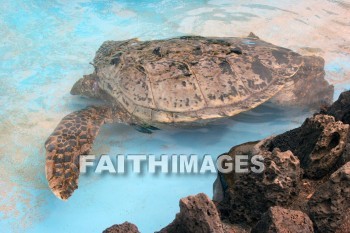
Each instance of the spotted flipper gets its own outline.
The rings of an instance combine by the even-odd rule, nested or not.
[[[46,153],[46,178],[53,193],[60,199],[67,200],[78,187],[79,169],[79,156],[88,154],[92,146],[93,141],[98,133],[101,126],[110,118],[112,110],[108,107],[88,107],[88,108],[78,111],[72,113],[63,118],[54,131],[49,137],[45,143]]]

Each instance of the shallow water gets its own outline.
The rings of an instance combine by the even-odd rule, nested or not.
[[[102,176],[92,174],[80,177],[80,186],[69,201],[61,202],[48,189],[44,174],[45,152],[43,142],[64,115],[89,105],[94,101],[68,95],[74,82],[84,74],[92,72],[90,62],[101,43],[106,40],[122,40],[137,37],[143,40],[164,38],[190,34],[206,36],[246,36],[252,31],[266,41],[292,49],[303,54],[317,54],[326,59],[326,77],[336,88],[335,99],[342,90],[350,89],[350,43],[348,39],[350,32],[350,2],[332,0],[288,1],[232,1],[228,0],[212,1],[84,1],[8,1],[0,0],[0,140],[0,232],[100,232],[108,226],[128,220],[138,225],[141,232],[153,232],[170,223],[178,210],[178,201],[181,197],[202,192],[212,195],[212,184],[216,175],[141,175],[129,174],[121,176],[106,175]],[[139,153],[156,154],[211,154],[214,158],[239,143],[260,139],[298,126],[311,112],[277,108],[264,105],[252,111],[201,129],[175,130],[162,130],[150,135],[142,134],[127,126],[104,125],[92,151],[97,154]]]

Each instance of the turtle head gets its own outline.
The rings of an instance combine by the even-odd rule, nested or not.
[[[329,83],[325,78],[325,71],[324,69],[325,61],[322,57],[316,56],[304,56],[303,58],[304,62],[297,75],[295,82],[294,92],[297,97],[298,95],[299,102],[304,105],[308,105],[317,109],[321,106],[330,104],[333,102],[334,86]]]
[[[318,56],[303,56],[303,66],[302,68],[307,71],[310,71],[311,76],[312,75],[316,73],[323,73],[324,71],[325,60],[322,57]]]
[[[84,77],[78,80],[73,86],[70,92],[73,95],[82,95],[87,97],[98,98],[100,95],[100,88],[98,84],[98,77],[95,75],[97,74],[92,74],[88,75],[84,75]]]
[[[284,89],[271,99],[273,100],[271,101],[283,106],[302,106],[307,107],[318,110],[322,106],[327,105],[331,103],[333,99],[334,90],[334,86],[328,83],[328,82],[325,78],[325,73],[324,66],[325,62],[322,57],[314,56],[303,56],[303,61],[297,72],[293,75],[288,85],[286,85]]]

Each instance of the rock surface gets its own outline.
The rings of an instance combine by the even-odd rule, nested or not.
[[[309,217],[304,213],[300,211],[293,210],[287,209],[277,206],[270,208],[262,217],[261,219],[252,230],[251,233],[286,233],[290,232],[295,233],[313,233],[313,224]]]
[[[269,207],[277,205],[286,206],[290,205],[295,197],[298,195],[301,175],[300,164],[298,158],[293,155],[291,151],[282,152],[276,149],[273,152],[261,151],[256,152],[264,157],[265,170],[261,173],[257,173],[251,172],[243,174],[234,173],[225,175],[225,179],[229,184],[225,194],[224,200],[218,205],[223,218],[228,219],[232,223],[256,223],[260,218],[263,213],[267,211]],[[235,157],[235,152],[239,152],[239,148],[236,148],[228,154],[232,157]],[[251,152],[256,149],[260,145],[256,145]]]
[[[335,232],[342,224],[344,219],[349,218],[350,212],[350,161],[334,173],[331,176],[329,180],[318,188],[312,197],[309,202],[310,216],[313,221],[315,225],[316,232],[320,232],[324,233],[331,232]]]
[[[341,93],[341,94],[337,101],[334,102],[329,108],[322,112],[329,115],[334,116],[337,121],[341,121],[346,124],[350,124],[350,91],[348,91]]]
[[[350,214],[348,214],[343,218],[341,226],[337,229],[336,233],[350,233]],[[349,209],[348,213],[350,211]]]
[[[311,214],[316,232],[350,232],[349,228],[350,200],[349,194],[350,186],[348,179],[349,175],[343,175],[342,181],[336,181],[335,177],[345,174],[344,164],[350,161],[350,129],[349,124],[350,106],[350,91],[343,93],[335,103],[321,112],[307,119],[300,127],[277,136],[268,138],[258,142],[249,142],[233,147],[228,154],[233,157],[237,154],[245,154],[249,155],[262,154],[265,158],[266,171],[260,176],[250,173],[242,175],[233,174],[229,175],[219,174],[218,179],[214,188],[223,190],[214,190],[215,196],[222,219],[227,220],[233,223],[243,221],[251,225],[260,220],[263,212],[270,207],[277,205]],[[289,153],[299,160],[301,169],[293,174],[291,167],[300,165],[293,164],[292,160],[282,161],[281,156],[285,153]],[[333,173],[342,166],[342,173]],[[297,179],[297,174],[302,175]],[[222,185],[217,185],[219,180]],[[281,161],[276,161],[277,157]]]
[[[333,116],[323,115],[320,114],[306,120],[301,127],[282,134],[275,137],[268,146],[271,151],[274,148],[278,148],[284,151],[290,150],[298,157],[301,162],[301,166],[304,170],[306,177],[313,178],[320,178],[333,172],[348,160],[345,156],[344,153],[347,146],[350,134],[349,125],[335,120]]]
[[[180,213],[177,214],[175,220],[170,224],[166,227],[162,229],[159,233],[179,233],[177,232],[186,233],[224,233],[223,225],[221,222],[217,209],[215,205],[207,195],[201,193],[195,196],[191,196],[184,198],[180,200]]]
[[[140,233],[137,227],[133,224],[128,222],[125,222],[121,224],[117,224],[110,227],[103,231],[103,233]]]

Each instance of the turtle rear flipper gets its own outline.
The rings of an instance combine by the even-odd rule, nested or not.
[[[139,132],[147,134],[151,134],[154,132],[152,131],[160,130],[160,129],[154,126],[146,124],[131,124],[134,128],[136,130]]]
[[[93,142],[99,131],[100,127],[110,119],[112,111],[110,107],[88,107],[88,108],[78,111],[72,113],[63,118],[54,131],[49,137],[45,143],[46,153],[46,177],[49,183],[49,186],[54,194],[59,198],[65,200],[69,198],[78,187],[79,169],[79,161],[80,155],[85,155],[90,152]]]

